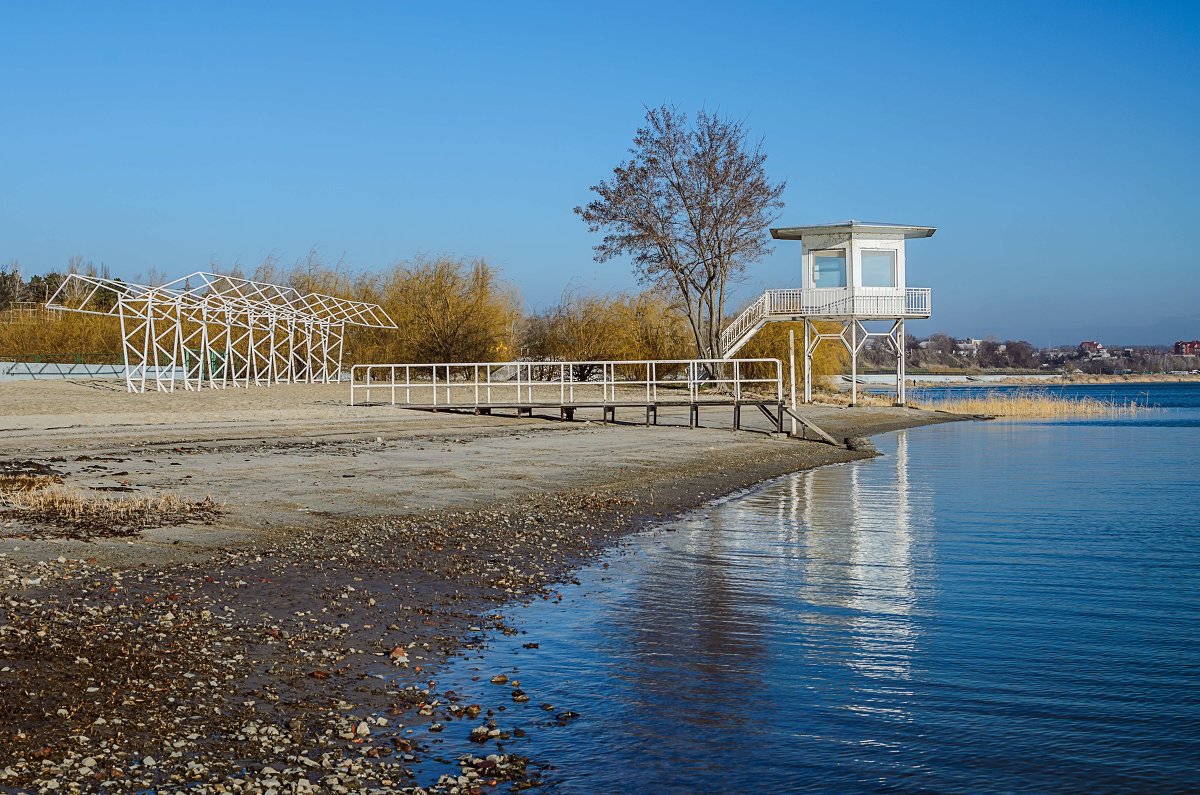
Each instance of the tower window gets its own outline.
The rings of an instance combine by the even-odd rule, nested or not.
[[[846,252],[842,250],[830,250],[813,252],[813,283],[816,288],[835,288],[847,286]]]
[[[861,282],[864,287],[897,287],[896,260],[896,252],[891,250],[861,250],[862,277]]]

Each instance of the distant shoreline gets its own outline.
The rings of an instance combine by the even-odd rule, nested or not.
[[[1185,383],[1200,382],[1200,374],[1187,374],[1183,375],[1163,374],[1109,375],[1097,375],[1083,374],[1079,375],[1063,376],[1053,382],[1069,385],[1124,383],[1135,384],[1144,383],[1148,384],[1159,383]],[[1004,383],[1044,383],[1040,381],[1027,379],[1018,375],[1005,380]]]
[[[1080,374],[1068,375],[1054,374],[1036,375],[972,374],[939,373],[926,375],[910,375],[907,380],[908,388],[1001,386],[1012,385],[1045,386],[1078,385],[1189,383],[1200,382],[1200,374],[1160,374],[1102,375]],[[869,387],[894,387],[895,375],[873,374],[859,375],[859,385]],[[848,389],[850,379],[838,376],[837,383],[840,389]]]

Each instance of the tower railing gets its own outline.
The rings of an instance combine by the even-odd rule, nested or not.
[[[722,347],[727,356],[741,347],[761,324],[771,319],[794,318],[835,318],[884,319],[929,317],[931,310],[931,288],[838,287],[834,288],[783,289],[766,291],[722,331]]]

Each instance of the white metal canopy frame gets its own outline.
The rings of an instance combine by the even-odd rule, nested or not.
[[[46,304],[50,308],[119,318],[126,386],[130,392],[144,393],[149,386],[157,391],[174,392],[177,380],[187,389],[265,386],[282,383],[327,383],[341,379],[345,327],[395,329],[395,322],[377,305],[316,293],[304,293],[289,287],[208,272],[197,272],[157,287],[70,273]]]

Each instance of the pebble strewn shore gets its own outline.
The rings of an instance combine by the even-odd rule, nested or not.
[[[630,500],[593,493],[568,493],[510,509],[475,510],[419,520],[391,520],[304,534],[285,547],[233,551],[202,564],[184,564],[145,571],[108,568],[65,558],[20,567],[5,558],[0,680],[1,786],[22,789],[187,787],[196,792],[265,792],[318,787],[330,792],[410,790],[434,736],[445,730],[500,744],[507,736],[494,713],[481,723],[484,708],[438,690],[429,673],[473,636],[504,625],[494,607],[513,598],[548,597],[574,561],[631,526]],[[425,788],[428,792],[468,791],[477,783],[509,781],[518,789],[531,783],[524,760],[495,753],[461,759],[462,772]]]

